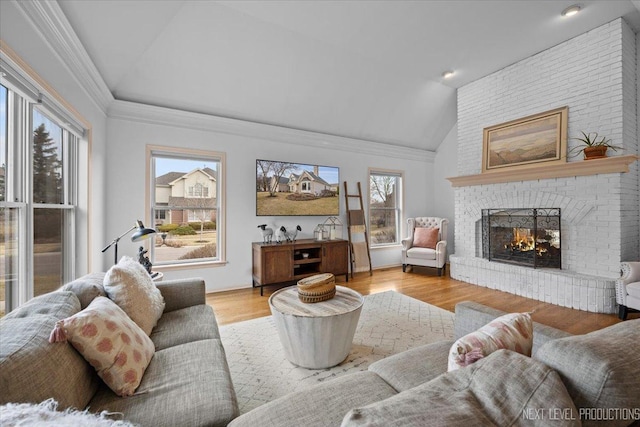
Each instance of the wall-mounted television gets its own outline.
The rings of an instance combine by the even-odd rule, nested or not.
[[[334,167],[258,159],[256,163],[256,216],[339,216],[339,168]]]

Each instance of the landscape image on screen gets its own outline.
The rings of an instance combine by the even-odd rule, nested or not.
[[[339,168],[333,167],[266,160],[256,160],[256,216],[296,216],[305,215],[309,216],[339,215]]]

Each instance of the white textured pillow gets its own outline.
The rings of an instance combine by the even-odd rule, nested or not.
[[[154,284],[151,278],[143,266],[133,258],[124,257],[106,273],[103,284],[105,292],[109,298],[117,304],[148,336],[164,311],[165,303],[161,293]]]

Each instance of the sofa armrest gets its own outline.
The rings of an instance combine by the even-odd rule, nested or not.
[[[205,287],[205,283],[203,279],[199,278],[190,278],[188,279],[182,279],[162,281],[156,283],[157,288],[160,290],[165,301],[165,308],[164,312],[169,312],[188,307],[202,304],[206,304]]]
[[[403,251],[405,251],[411,248],[413,244],[413,237],[409,237],[409,238],[402,239],[401,242]]]
[[[640,262],[621,262],[621,268],[622,274],[618,281],[625,285],[636,282],[640,281]]]
[[[438,268],[441,268],[446,262],[446,250],[447,242],[445,241],[439,241],[436,245],[436,260]]]

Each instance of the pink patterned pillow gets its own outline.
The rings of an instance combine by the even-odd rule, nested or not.
[[[530,313],[511,313],[499,317],[477,330],[458,339],[451,348],[448,360],[448,372],[467,366],[499,349],[507,349],[530,357],[533,344],[533,326]]]
[[[435,227],[416,227],[414,231],[413,246],[416,247],[420,247],[424,248],[435,249],[438,241],[439,228]]]
[[[96,297],[87,308],[68,318],[58,321],[49,339],[51,343],[57,342],[70,341],[73,346],[96,370],[98,374],[109,387],[117,394],[121,396],[131,396],[140,384],[143,375],[154,354],[155,348],[150,338],[112,301],[105,297]]]

